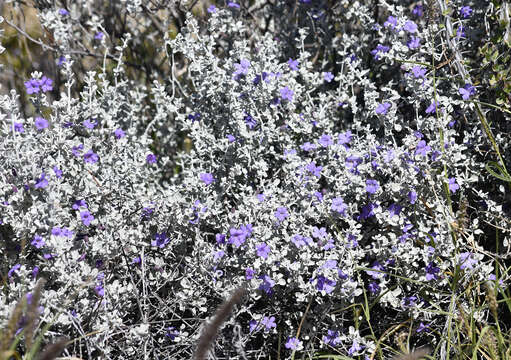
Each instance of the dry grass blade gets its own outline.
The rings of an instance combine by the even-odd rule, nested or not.
[[[25,327],[25,340],[27,349],[31,348],[33,341],[33,337],[39,315],[38,305],[41,297],[41,291],[46,281],[45,279],[41,278],[37,283],[34,290],[32,294],[31,302],[27,306],[27,324]]]
[[[53,360],[57,358],[65,348],[67,344],[68,340],[66,339],[62,339],[55,343],[48,345],[38,358],[38,360]]]
[[[425,357],[430,354],[430,349],[426,347],[417,350],[408,354],[404,354],[394,357],[394,360],[417,360],[421,359]]]
[[[207,353],[217,334],[219,330],[221,325],[226,321],[235,305],[240,302],[242,298],[246,291],[245,287],[241,287],[236,290],[218,309],[212,322],[206,326],[199,340],[196,351],[195,358],[197,360],[202,360],[206,359]]]
[[[9,350],[12,341],[17,329],[17,325],[22,317],[23,311],[26,301],[26,297],[22,297],[17,303],[5,329],[3,330],[1,339],[0,348],[0,352],[4,352]]]

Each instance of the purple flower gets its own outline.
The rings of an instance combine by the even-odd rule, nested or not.
[[[427,115],[428,114],[435,113],[439,104],[437,101],[433,101],[428,107],[426,110]]]
[[[240,5],[236,3],[232,2],[229,2],[227,5],[228,7],[235,8],[239,9],[240,7]]]
[[[265,259],[267,258],[270,252],[270,247],[265,243],[260,243],[256,245],[256,250],[257,256],[259,256]]]
[[[437,274],[438,273],[440,272],[440,268],[437,267],[435,262],[431,262],[425,267],[426,275],[426,280],[430,281],[431,280],[435,280],[439,278]]]
[[[263,283],[259,286],[258,290],[263,290],[267,295],[271,295],[273,292],[272,288],[275,286],[275,281],[274,281],[267,275],[261,275],[259,278],[263,280]]]
[[[73,231],[70,230],[66,228],[63,228],[61,234],[61,236],[69,238],[72,238],[74,234]]]
[[[165,232],[161,232],[163,233],[155,233],[154,238],[156,239],[151,242],[151,246],[159,247],[160,248],[164,248],[170,241],[170,240]]]
[[[65,62],[65,58],[64,56],[60,56],[57,62],[57,64],[59,67]]]
[[[371,282],[370,284],[369,282],[368,288],[372,295],[374,295],[378,293],[380,291],[380,287],[377,282]]]
[[[456,181],[455,177],[452,177],[448,179],[448,184],[449,190],[453,193],[455,193],[460,187],[456,182]]]
[[[457,29],[456,33],[457,33],[456,38],[458,41],[461,37],[465,37],[466,35],[464,31],[466,29],[463,27],[464,26],[460,24]]]
[[[93,129],[98,123],[97,121],[91,121],[91,119],[87,119],[83,121],[84,128],[85,127],[89,129]]]
[[[11,278],[21,267],[21,265],[19,264],[15,264],[8,272],[8,278]]]
[[[415,204],[415,203],[417,199],[417,193],[413,190],[408,193],[408,197],[411,204]]]
[[[165,336],[170,338],[172,341],[175,340],[176,337],[179,336],[179,331],[175,330],[175,327],[171,326],[167,328],[167,333],[166,331]]]
[[[230,143],[234,142],[236,139],[233,135],[229,134],[226,135],[228,136],[226,136],[229,142]]]
[[[290,58],[289,59],[287,63],[290,69],[294,71],[296,71],[298,70],[298,66],[299,62],[298,60],[294,60]]]
[[[257,194],[257,196],[256,196],[258,200],[260,203],[264,201],[265,200],[265,196],[264,193],[259,193],[261,194]]]
[[[312,150],[316,149],[317,146],[314,144],[309,143],[311,142],[307,142],[300,146],[301,149],[308,152]]]
[[[464,17],[462,18],[467,18],[471,16],[473,10],[469,7],[471,6],[462,6],[460,10],[460,15]]]
[[[215,180],[212,174],[210,173],[201,173],[200,176],[200,180],[204,182],[207,186],[208,185],[212,184]]]
[[[336,281],[334,280],[330,280],[322,275],[317,276],[316,289],[320,291],[324,290],[327,294],[329,294],[334,290],[336,285]]]
[[[407,42],[407,46],[411,49],[415,49],[420,47],[420,43],[421,39],[419,37],[411,36],[409,41]]]
[[[411,307],[416,306],[417,297],[415,296],[411,296],[409,297],[405,297],[403,300],[402,305],[405,307]]]
[[[77,146],[73,146],[72,149],[72,154],[77,157],[80,156],[80,151],[83,150],[83,144],[81,144]]]
[[[321,145],[326,148],[327,147],[331,145],[333,145],[333,141],[331,136],[327,134],[322,134],[318,141],[320,144]]]
[[[325,71],[324,76],[325,81],[329,83],[330,82],[334,79],[334,75],[330,72],[326,72]]]
[[[424,332],[422,331],[428,332],[430,331],[429,326],[430,325],[427,325],[422,322],[421,321],[417,329],[416,330],[417,333]]]
[[[276,327],[275,318],[274,316],[270,317],[264,317],[261,322],[262,326],[263,324],[265,328],[265,332],[267,332],[271,330],[271,328],[275,328]]]
[[[99,156],[95,153],[94,153],[92,149],[91,149],[83,155],[84,161],[86,163],[95,163],[99,160]]]
[[[234,66],[236,70],[235,71],[233,75],[238,79],[239,78],[243,75],[246,75],[250,66],[250,62],[248,60],[244,59],[243,59],[239,62],[241,63],[235,63]]]
[[[306,166],[306,168],[310,173],[319,178],[321,175],[322,167],[320,166],[316,166],[315,160]]]
[[[125,136],[125,132],[120,128],[118,128],[114,131],[114,135],[116,139],[120,139],[124,137]]]
[[[249,332],[251,333],[257,328],[258,324],[259,323],[255,320],[251,320],[249,323]]]
[[[296,234],[291,239],[292,242],[299,248],[306,245],[305,240],[304,242],[304,237],[302,235]]]
[[[387,102],[380,104],[376,107],[375,112],[377,114],[387,114],[388,111],[391,106],[391,104]]]
[[[157,161],[157,156],[151,153],[147,155],[146,158],[147,163],[152,164],[156,163]]]
[[[341,196],[336,198],[332,199],[332,203],[331,208],[332,211],[335,211],[340,214],[345,215],[346,209],[347,211],[347,206],[344,202]]]
[[[44,188],[48,185],[48,181],[45,178],[45,174],[44,171],[41,175],[41,176],[37,181],[34,187],[35,188]]]
[[[97,284],[99,285],[96,285],[94,289],[97,295],[97,296],[102,297],[104,297],[105,294],[103,285],[101,284]]]
[[[274,215],[280,221],[284,221],[289,215],[289,214],[286,208],[284,207],[278,207]]]
[[[358,352],[364,349],[365,346],[360,344],[359,344],[357,339],[354,339],[352,345],[348,351],[349,356],[352,356]]]
[[[257,124],[257,121],[253,119],[253,117],[248,114],[245,115],[244,120],[246,124],[249,128],[249,129],[253,129]]]
[[[41,117],[36,117],[34,121],[34,123],[36,127],[38,130],[42,130],[48,127],[49,125],[48,121],[45,119]]]
[[[34,280],[36,278],[39,271],[39,267],[37,266],[35,266],[32,270],[32,276]]]
[[[42,91],[45,92],[53,90],[52,83],[53,83],[52,79],[48,78],[45,76],[43,76],[39,81],[39,85]]]
[[[336,269],[337,267],[337,261],[332,259],[328,259],[330,260],[326,260],[324,265],[321,267],[324,269]]]
[[[374,261],[372,266],[370,267],[373,269],[379,271],[366,271],[366,273],[372,277],[374,279],[378,279],[383,278],[385,274],[380,271],[385,271],[385,267],[378,262],[379,261]]]
[[[473,269],[474,265],[477,265],[478,261],[478,260],[473,258],[473,254],[469,252],[464,252],[459,254],[459,258],[458,263],[460,265],[460,269]]]
[[[323,198],[323,194],[321,192],[317,191],[316,192],[315,190],[314,195],[320,203],[321,201],[322,203]]]
[[[415,78],[424,78],[425,75],[427,70],[424,68],[418,65],[416,65],[412,67],[412,72]]]
[[[27,81],[24,84],[26,88],[27,94],[31,94],[38,93],[40,90],[39,85],[39,81],[36,79],[31,79]]]
[[[86,208],[88,207],[85,201],[86,200],[76,200],[72,206],[72,209],[77,210],[81,207],[85,207]]]
[[[22,133],[24,132],[24,128],[22,123],[18,123],[14,122],[14,130],[17,132]]]
[[[393,149],[389,149],[386,153],[384,157],[384,161],[385,163],[389,163],[391,161],[395,158],[395,155]]]
[[[475,87],[468,83],[461,88],[459,88],[459,92],[463,99],[465,100],[469,100],[471,95],[472,96],[475,95],[476,92]]]
[[[188,119],[192,120],[192,123],[200,120],[201,116],[201,114],[197,112],[194,114],[190,114],[188,115]]]
[[[319,228],[315,226],[313,228],[312,235],[314,238],[321,239],[326,237],[327,235],[327,233],[325,227],[323,227]]]
[[[399,215],[403,207],[398,204],[394,203],[390,205],[388,209],[390,217],[392,217],[396,215]]]
[[[366,181],[366,191],[371,194],[374,194],[379,188],[379,183],[377,180],[369,179],[367,180]]]
[[[295,350],[301,347],[302,343],[301,341],[294,337],[289,337],[285,345],[286,348],[289,349]]]
[[[429,151],[431,151],[431,147],[427,145],[426,141],[422,140],[417,144],[417,146],[415,151],[415,155],[419,155],[426,156]]]
[[[31,245],[35,246],[38,250],[39,249],[45,245],[45,241],[44,240],[41,236],[36,234],[34,237],[33,242],[32,240]]]
[[[283,87],[285,88],[280,89],[280,94],[282,99],[285,100],[292,101],[293,99],[294,92],[286,86],[287,87]]]
[[[216,261],[220,259],[224,256],[225,256],[225,251],[221,250],[220,250],[214,253],[214,260]]]
[[[210,13],[214,13],[218,10],[217,9],[215,5],[210,5],[207,10],[209,14]]]
[[[253,278],[255,273],[255,272],[252,268],[248,267],[247,266],[245,273],[246,280],[249,280]]]
[[[89,226],[92,221],[94,220],[94,216],[88,211],[81,211],[80,214],[81,219],[84,225]]]
[[[247,236],[246,232],[241,229],[231,228],[230,230],[230,234],[229,243],[230,243],[234,245],[238,248],[245,242]]]
[[[217,233],[215,236],[216,241],[218,245],[226,244],[225,243],[226,236],[225,234]]]
[[[104,33],[102,32],[98,32],[94,37],[94,39],[98,40],[102,40],[104,36]]]
[[[390,26],[394,30],[397,25],[397,19],[395,17],[391,16],[390,15],[384,23],[384,27],[388,27]]]
[[[346,148],[348,148],[347,144],[349,144],[352,140],[353,136],[351,131],[349,129],[347,132],[339,134],[338,137],[338,143],[339,145],[343,145]]]
[[[62,177],[63,172],[56,166],[54,166],[53,169],[54,172],[56,177],[59,179]]]
[[[415,15],[419,17],[422,17],[423,13],[423,6],[424,5],[418,4],[413,8],[412,13]]]
[[[339,338],[339,333],[338,331],[328,330],[327,335],[323,336],[322,341],[327,344],[333,347],[337,346],[341,341],[340,336]]]
[[[356,173],[358,172],[357,167],[361,162],[362,164],[362,159],[359,157],[354,155],[346,158],[345,162],[347,167],[349,168],[352,173]]]
[[[59,14],[62,16],[68,15],[69,13],[66,9],[62,8],[60,9],[59,10]]]
[[[417,32],[417,25],[413,22],[414,21],[408,20],[403,27],[404,30],[410,33],[414,33]]]
[[[375,60],[379,60],[380,58],[379,54],[382,53],[386,53],[391,49],[387,46],[385,46],[381,44],[378,44],[376,48],[371,51],[371,53],[374,57]]]

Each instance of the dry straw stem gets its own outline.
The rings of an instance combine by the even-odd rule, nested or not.
[[[212,322],[205,327],[199,340],[195,355],[195,360],[205,360],[210,347],[219,331],[220,327],[228,318],[234,306],[241,301],[242,298],[246,291],[245,287],[239,287],[217,310],[215,316]]]
[[[430,349],[426,347],[417,350],[408,354],[404,354],[396,356],[393,360],[418,360],[426,357],[430,353]]]
[[[57,358],[65,348],[67,344],[68,340],[66,339],[62,339],[57,342],[49,345],[48,345],[43,352],[38,358],[38,360],[53,360]]]
[[[36,328],[37,322],[39,315],[38,305],[41,297],[41,291],[46,281],[46,280],[42,278],[38,280],[38,281],[32,294],[32,298],[30,304],[27,305],[27,324],[24,331],[25,340],[27,349],[31,348],[33,341],[33,336]]]
[[[0,353],[4,353],[8,351],[12,342],[12,341],[17,329],[17,325],[23,313],[23,309],[25,305],[26,301],[26,297],[22,297],[17,303],[5,329],[3,330],[2,335],[0,341],[1,341],[0,346]]]

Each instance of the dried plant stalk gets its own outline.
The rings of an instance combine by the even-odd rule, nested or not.
[[[37,320],[39,316],[38,304],[41,297],[41,291],[46,281],[45,279],[41,278],[37,283],[33,292],[31,302],[27,306],[27,324],[25,327],[25,341],[27,350],[32,347],[33,341],[33,337],[37,323]]]
[[[0,340],[0,352],[5,352],[9,349],[17,329],[16,328],[18,323],[22,316],[26,300],[26,297],[22,297],[17,303],[5,329],[3,330],[1,339]]]
[[[430,354],[430,349],[426,347],[427,348],[422,348],[408,354],[399,355],[394,358],[394,360],[417,360],[421,359],[425,357]]]
[[[195,360],[204,360],[210,347],[219,331],[220,327],[228,318],[234,306],[241,301],[242,298],[246,291],[245,287],[241,287],[236,290],[217,310],[213,321],[205,327],[199,340],[195,355]]]
[[[38,360],[53,360],[57,358],[65,348],[68,342],[68,340],[66,339],[62,339],[55,343],[48,345],[43,352],[39,357]]]

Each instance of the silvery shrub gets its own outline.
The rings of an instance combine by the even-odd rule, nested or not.
[[[41,8],[38,13],[41,23],[53,32],[63,56],[58,69],[62,83],[57,86],[53,75],[35,71],[24,84],[31,103],[29,117],[21,107],[20,93],[4,87],[0,102],[0,234],[3,246],[1,268],[6,280],[0,298],[0,318],[5,320],[18,298],[32,289],[40,276],[48,279],[42,299],[41,323],[53,322],[48,337],[80,338],[65,351],[86,358],[190,358],[204,323],[232,290],[245,283],[250,293],[234,313],[217,340],[214,351],[218,358],[274,356],[282,336],[282,352],[326,350],[352,356],[371,356],[376,349],[376,340],[394,323],[411,319],[416,344],[434,341],[447,332],[445,312],[452,311],[452,283],[459,287],[459,302],[468,308],[472,284],[495,280],[494,257],[482,244],[490,239],[488,223],[506,229],[503,186],[492,189],[482,154],[489,146],[472,101],[485,91],[451,73],[448,65],[440,65],[447,49],[439,23],[419,4],[396,1],[302,1],[271,4],[204,4],[202,17],[187,11],[177,35],[164,34],[159,51],[168,66],[164,79],[152,77],[149,85],[130,78],[123,57],[140,39],[136,29],[113,40],[106,29],[107,20],[90,13],[91,2],[81,1],[67,8]],[[88,16],[91,40],[106,57],[101,70],[75,73],[77,39],[72,32],[80,16]],[[485,8],[459,1],[451,1],[449,17],[468,32],[454,38],[456,52],[470,51],[470,27],[482,27],[473,17],[483,16]],[[142,2],[128,1],[118,7],[133,23],[141,15]],[[351,309],[365,303],[372,305],[371,330]],[[503,153],[509,150],[509,143],[497,133],[495,140]],[[509,234],[503,229],[502,244],[508,247]],[[487,317],[484,310],[474,315],[478,320]],[[115,59],[113,68],[106,65],[106,58]],[[471,5],[474,13],[460,8]]]

